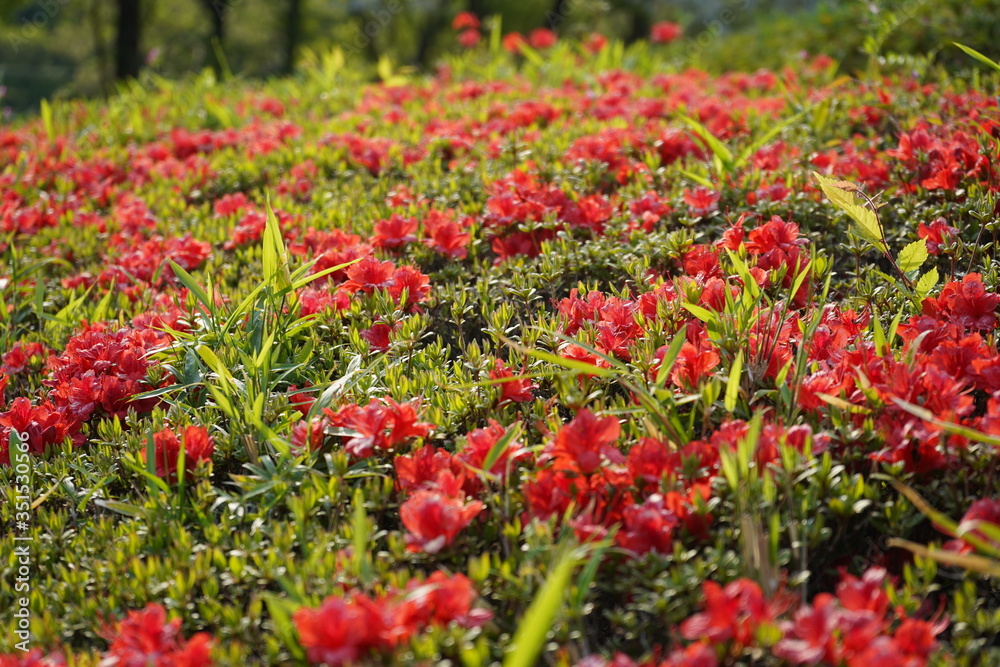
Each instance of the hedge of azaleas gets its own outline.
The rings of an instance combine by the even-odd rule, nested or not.
[[[1000,549],[996,448],[1000,438],[1000,354],[996,348],[999,111],[994,79],[948,80],[933,70],[885,74],[875,83],[836,77],[836,64],[821,56],[780,72],[720,75],[669,67],[680,27],[662,23],[623,59],[597,35],[577,46],[548,31],[504,37],[501,53],[487,54],[478,17],[462,13],[453,24],[466,54],[450,59],[432,77],[367,84],[333,64],[261,86],[194,80],[165,92],[138,89],[109,106],[69,104],[0,132],[0,296],[0,476],[5,487],[2,576],[14,578],[16,534],[31,536],[35,568],[29,590],[0,592],[0,609],[29,608],[30,652],[17,639],[21,620],[4,612],[1,665],[454,662],[477,665],[544,651],[554,664],[699,666],[750,664],[870,665],[985,664],[1000,657],[997,579],[981,574]],[[813,172],[876,197],[880,239],[866,241],[823,191]],[[533,606],[569,544],[577,563],[549,618]],[[15,454],[23,437],[32,458],[31,523],[21,527]],[[519,628],[541,622],[552,627],[533,648]],[[941,565],[888,538],[932,545]]]

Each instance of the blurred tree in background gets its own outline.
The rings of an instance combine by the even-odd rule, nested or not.
[[[880,53],[933,54],[943,65],[967,66],[967,59],[949,44],[958,40],[996,58],[1000,47],[1000,0],[593,0],[192,0],[0,0],[0,85],[6,89],[0,103],[8,112],[35,111],[42,98],[101,95],[113,91],[115,80],[135,76],[144,66],[170,78],[210,67],[221,73],[227,67],[239,76],[256,77],[292,72],[306,49],[323,53],[338,44],[349,59],[376,61],[381,57],[430,70],[441,53],[459,48],[450,21],[460,11],[499,18],[504,32],[550,28],[563,37],[583,37],[594,31],[629,42],[647,37],[654,22],[668,19],[683,24],[690,48],[685,63],[713,70],[778,67],[801,51],[824,52],[838,60],[846,74],[859,70]]]

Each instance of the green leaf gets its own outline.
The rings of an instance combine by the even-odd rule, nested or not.
[[[50,142],[54,141],[55,137],[54,121],[53,116],[52,107],[46,99],[42,99],[40,106],[40,112],[47,138]]]
[[[263,237],[263,268],[265,281],[274,282],[278,290],[285,289],[291,289],[292,285],[289,268],[288,254],[284,244],[279,222],[272,209],[268,198],[266,204],[267,220]]]
[[[564,596],[575,566],[575,560],[568,549],[563,549],[546,581],[521,620],[511,643],[511,648],[504,661],[504,667],[532,667],[536,664],[546,640],[547,635],[559,611],[564,605]]]
[[[1000,64],[999,64],[981,53],[972,48],[956,42],[953,42],[954,45],[976,60],[1000,72]]]
[[[743,361],[743,353],[741,349],[737,354],[730,371],[724,399],[724,404],[727,412],[732,413],[735,409],[738,398]]]
[[[927,259],[928,255],[925,239],[920,239],[907,245],[900,253],[897,259],[897,263],[901,271],[905,273],[919,269]]]
[[[514,440],[519,436],[521,428],[520,422],[516,422],[508,428],[505,432],[490,449],[483,463],[482,470],[488,473],[493,467]]]
[[[717,160],[717,170],[725,174],[730,174],[735,171],[736,166],[732,152],[702,124],[695,120],[686,116],[680,115],[679,119],[689,125],[695,133],[706,145],[712,152]]]
[[[917,295],[922,298],[927,296],[927,295],[936,285],[939,279],[939,275],[937,269],[933,267],[928,271],[917,281],[915,289]]]
[[[656,376],[655,383],[657,388],[663,387],[672,370],[678,356],[686,339],[686,324],[676,333],[667,350],[661,362]]]
[[[714,312],[703,307],[689,303],[684,303],[682,306],[700,320],[707,323],[715,320],[716,316]]]
[[[295,604],[272,593],[263,593],[262,596],[267,607],[275,635],[292,655],[301,661],[305,660],[305,653],[297,640],[292,618],[297,609]]]
[[[96,499],[94,504],[131,518],[139,518],[143,516],[143,509],[135,505],[119,501],[103,499]]]
[[[828,178],[814,172],[814,176],[819,183],[821,188],[832,203],[850,216],[856,223],[856,234],[870,243],[883,253],[888,252],[888,248],[882,237],[876,214],[868,207],[859,203],[856,197],[852,193],[857,189],[853,184]]]
[[[168,260],[169,264],[174,273],[177,278],[195,297],[206,309],[206,312],[214,316],[214,306],[207,292],[187,271],[172,260]]]

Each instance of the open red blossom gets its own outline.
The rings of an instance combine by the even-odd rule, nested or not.
[[[446,211],[430,210],[423,221],[425,239],[424,243],[438,252],[456,259],[464,259],[468,252],[467,247],[471,239],[471,234],[463,230],[463,226],[454,220],[454,213],[450,209]]]
[[[659,44],[667,44],[676,40],[682,35],[683,29],[679,24],[667,21],[656,22],[652,27],[650,35],[650,41]]]
[[[364,407],[354,404],[348,405],[335,412],[328,407],[323,411],[330,419],[333,425],[347,428],[357,432],[357,435],[348,438],[344,448],[355,458],[366,458],[372,456],[376,450],[393,450],[410,438],[426,436],[435,425],[419,422],[417,412],[419,401],[400,404],[387,397],[381,401],[373,399]]]
[[[583,43],[584,48],[592,54],[596,54],[603,50],[607,46],[608,40],[602,33],[590,33]]]
[[[354,664],[371,655],[373,651],[389,650],[394,644],[392,637],[393,624],[385,605],[375,601],[360,592],[346,597],[329,596],[317,609],[303,607],[295,612],[292,619],[298,633],[300,642],[306,650],[306,656],[311,664],[335,666]]]
[[[527,45],[527,41],[521,33],[516,32],[512,32],[505,35],[502,40],[502,45],[505,50],[511,53],[520,53],[522,46]]]
[[[379,260],[373,256],[369,255],[347,269],[348,281],[341,286],[350,294],[360,291],[369,295],[377,289],[387,289],[392,286],[392,282],[395,266],[392,262]]]
[[[471,29],[478,30],[481,25],[479,18],[474,14],[468,11],[464,11],[457,14],[452,21],[452,29],[457,30]]]
[[[462,31],[458,37],[458,41],[461,46],[467,49],[473,49],[481,40],[481,35],[478,30],[470,28]]]
[[[211,642],[207,633],[197,633],[186,641],[180,633],[181,620],[177,619],[168,622],[165,609],[158,604],[150,603],[142,610],[129,612],[126,618],[114,628],[110,646],[104,655],[101,664],[110,667],[203,667],[213,664],[210,656]]]
[[[920,223],[918,229],[918,237],[925,240],[926,248],[929,254],[934,255],[938,254],[941,246],[951,241],[954,236],[958,232],[957,228],[950,226],[943,217],[938,217],[928,225],[924,223]]]
[[[391,327],[383,322],[376,322],[371,327],[361,330],[359,335],[368,342],[372,352],[387,352],[390,346],[390,335],[401,326]]]
[[[0,373],[15,375],[24,371],[34,364],[40,364],[48,354],[47,348],[42,344],[37,342],[31,343],[18,342],[13,345],[7,353],[1,356]]]
[[[556,44],[557,40],[556,34],[552,31],[546,28],[537,28],[530,33],[528,37],[528,41],[532,49],[541,50],[548,49]]]
[[[665,555],[670,553],[672,549],[674,531],[680,522],[676,514],[668,508],[662,495],[654,494],[641,504],[628,507],[623,511],[624,525],[615,537],[619,546],[637,556],[653,551]]]
[[[586,409],[582,409],[574,419],[560,428],[549,453],[556,458],[563,458],[573,462],[585,474],[589,474],[597,470],[604,461],[615,463],[623,463],[625,459],[622,454],[614,445],[620,434],[621,430],[618,419],[612,416],[598,417]]]
[[[214,443],[207,430],[202,427],[191,425],[186,428],[183,435],[183,443],[173,431],[169,429],[162,430],[154,434],[155,462],[157,476],[171,483],[177,482],[178,477],[177,473],[181,447],[183,446],[185,458],[185,466],[188,476],[196,472],[199,463],[203,461],[210,462],[214,451]],[[145,449],[142,455],[145,461],[146,454]]]
[[[922,305],[924,314],[973,330],[991,330],[997,325],[997,318],[995,312],[1000,302],[1000,295],[991,292],[987,292],[978,273],[968,273],[960,283],[952,282],[947,283],[938,298],[925,298]]]
[[[395,469],[398,487],[407,492],[411,492],[421,489],[432,489],[436,488],[443,472],[447,471],[457,477],[465,474],[464,467],[457,458],[445,450],[427,445],[425,445],[410,455],[400,455],[394,458],[393,464]]]
[[[683,649],[678,649],[671,653],[666,661],[661,663],[660,667],[718,667],[719,663],[715,652],[711,645],[704,642],[698,642],[689,645]]]
[[[785,635],[775,646],[773,650],[776,655],[794,664],[840,664],[840,655],[835,634],[838,624],[838,611],[835,598],[828,594],[822,593],[816,597],[812,605],[801,608],[795,613],[793,622],[783,623]]]
[[[31,401],[23,396],[13,400],[8,411],[0,414],[0,465],[10,465],[9,449],[11,431],[28,435],[28,452],[37,455],[43,454],[50,447],[61,445],[69,437],[76,434],[79,429],[79,423],[56,409],[50,402],[46,401],[36,406],[32,406]]]
[[[1000,529],[1000,498],[983,498],[972,503],[962,518],[957,528],[957,535],[958,539],[950,541],[946,546],[961,553],[970,553],[978,550],[980,544],[1000,550],[1000,541],[991,538],[980,526],[985,525]]]
[[[397,608],[395,616],[398,625],[420,629],[432,626],[445,627],[453,623],[466,628],[482,626],[492,618],[492,613],[485,609],[473,609],[472,605],[478,594],[468,578],[461,574],[450,576],[440,571],[436,571],[424,582],[414,579],[407,583],[405,596]]]
[[[730,583],[724,588],[712,581],[705,581],[702,587],[705,602],[705,611],[690,617],[681,624],[681,633],[686,639],[693,640],[703,639],[712,642],[734,641],[741,646],[747,646],[753,643],[756,630],[761,626],[774,620],[774,611],[766,599],[759,585],[748,579],[740,579]]]
[[[399,248],[417,239],[416,233],[419,222],[415,219],[405,218],[397,214],[392,214],[389,219],[377,221],[374,226],[374,234],[371,244],[378,248],[389,249]]]
[[[9,377],[7,374],[0,372],[0,408],[4,408],[6,405],[5,391],[9,382]]]
[[[643,438],[629,450],[627,457],[627,465],[632,476],[640,487],[647,486],[658,487],[664,476],[678,469],[680,465],[680,455],[673,451],[662,441],[652,438]]]
[[[852,611],[869,611],[879,618],[884,617],[890,606],[890,601],[884,587],[887,577],[886,569],[879,567],[872,567],[865,571],[861,578],[846,573],[841,575],[841,580],[836,589],[837,598],[844,609]]]
[[[147,373],[151,365],[147,352],[163,346],[169,339],[165,334],[149,329],[140,330],[122,329],[112,332],[105,331],[102,324],[87,327],[69,340],[62,354],[50,357],[47,363],[51,376],[43,383],[53,388],[52,397],[54,404],[81,423],[89,420],[95,413],[124,419],[128,411],[147,412],[158,402],[156,398],[134,401],[133,397],[152,388],[146,382]]]
[[[470,471],[465,486],[467,493],[474,496],[481,488],[481,483],[476,475],[484,466],[491,450],[508,430],[491,418],[487,427],[473,430],[466,435],[466,443],[455,457]],[[497,458],[488,472],[504,482],[511,467],[518,462],[530,458],[531,454],[517,441],[510,441]]]
[[[425,300],[430,291],[429,277],[410,265],[400,267],[394,271],[391,282],[387,289],[395,303],[405,308],[421,302]],[[406,294],[405,303],[403,299],[405,290]]]
[[[708,188],[702,187],[692,189],[685,189],[683,196],[685,202],[693,215],[702,216],[718,211],[719,193],[715,192]]]
[[[437,553],[452,543],[456,537],[486,506],[480,501],[466,501],[434,490],[421,489],[415,493],[400,506],[400,518],[407,531],[406,540],[408,550],[414,552]]]
[[[296,422],[292,429],[291,442],[292,446],[296,451],[317,450],[321,448],[325,440],[326,434],[326,428],[330,426],[330,421],[328,417],[324,416],[323,417],[315,418],[310,422],[303,419]]]
[[[494,369],[490,371],[489,377],[494,380],[504,380],[497,384],[501,393],[498,405],[502,406],[509,403],[521,403],[533,400],[533,390],[538,387],[530,378],[510,379],[515,377],[514,372],[502,360],[498,359],[494,361]]]
[[[703,379],[707,378],[710,372],[720,364],[720,357],[714,346],[706,340],[700,340],[696,343],[684,342],[672,368],[670,377],[673,384],[677,387],[683,389],[696,389]],[[664,357],[667,349],[665,345],[657,351],[657,358],[660,362]]]

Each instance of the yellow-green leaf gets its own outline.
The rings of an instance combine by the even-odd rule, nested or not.
[[[897,263],[899,267],[905,274],[920,268],[926,260],[928,256],[925,239],[919,239],[907,245],[900,253],[897,259]]]
[[[888,249],[882,237],[876,214],[868,207],[859,203],[853,192],[857,189],[853,184],[828,178],[814,172],[815,177],[823,191],[833,204],[849,215],[856,223],[855,233],[882,252],[887,252]]]

